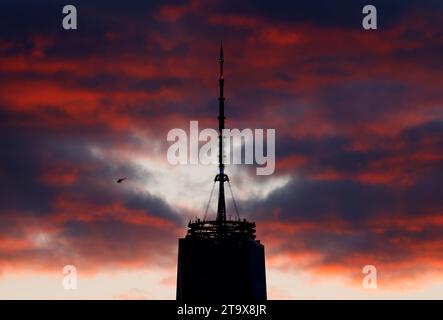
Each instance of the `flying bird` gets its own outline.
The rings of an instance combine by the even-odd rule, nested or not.
[[[122,177],[124,178],[118,178],[116,182],[118,183],[122,183],[123,181],[127,179],[127,177]]]

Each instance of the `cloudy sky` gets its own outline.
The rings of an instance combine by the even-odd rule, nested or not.
[[[201,127],[217,127],[218,44],[223,40],[225,52],[225,77],[227,128],[276,128],[276,172],[270,176],[256,176],[253,166],[227,166],[242,217],[256,221],[258,238],[265,244],[268,292],[270,299],[349,298],[441,298],[443,294],[443,4],[442,0],[411,1],[404,0],[370,1],[378,8],[378,31],[364,31],[361,26],[364,0],[271,1],[110,1],[2,0],[0,10],[0,298],[34,298],[175,299],[177,239],[185,235],[188,219],[203,215],[216,170],[215,166],[172,166],[166,161],[168,131],[174,128],[189,129],[189,121],[198,120]],[[68,32],[62,28],[62,7],[73,3],[78,9],[78,30]],[[370,292],[362,288],[362,267],[374,264],[378,273],[378,288]],[[64,290],[62,269],[66,264],[77,266],[78,290]],[[125,183],[115,184],[115,178],[127,176]],[[208,215],[215,215],[213,206]]]

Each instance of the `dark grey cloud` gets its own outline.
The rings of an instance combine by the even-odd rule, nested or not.
[[[325,0],[305,1],[303,0],[270,2],[265,0],[259,0],[257,1],[225,1],[223,7],[225,11],[229,13],[240,13],[257,16],[261,16],[270,20],[270,21],[292,23],[292,22],[307,23],[327,27],[334,27],[351,28],[356,29],[361,28],[362,14],[362,9],[365,5],[370,4],[375,5],[378,9],[380,20],[380,25],[383,27],[391,26],[401,21],[402,15],[410,12],[416,9],[432,9],[441,8],[441,2],[434,0],[421,1],[417,0],[409,1],[394,0],[388,1],[376,0],[369,2],[362,0],[351,0],[331,1]]]
[[[90,146],[95,144],[109,150],[113,149],[120,142],[106,135],[92,136],[70,136],[66,131],[63,135],[42,128],[28,131],[24,130],[20,133],[2,128],[0,141],[3,151],[0,157],[0,176],[4,182],[0,187],[0,198],[3,204],[1,212],[18,212],[22,211],[44,216],[55,214],[53,204],[57,197],[64,194],[69,194],[72,201],[100,206],[115,202],[121,202],[129,209],[144,210],[151,215],[158,216],[179,224],[182,220],[175,210],[162,200],[147,193],[138,193],[131,185],[150,179],[151,173],[142,168],[127,163],[104,159],[96,158],[91,152]],[[68,173],[75,169],[77,177],[73,184],[65,185],[53,185],[45,183],[43,178],[45,174],[51,175],[64,174],[63,169]],[[126,175],[129,179],[130,186],[116,184],[115,179]],[[131,143],[130,138],[126,143]]]

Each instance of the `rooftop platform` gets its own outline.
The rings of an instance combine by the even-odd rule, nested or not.
[[[242,237],[246,237],[251,239],[255,239],[256,227],[255,222],[249,222],[245,219],[241,220],[213,221],[205,221],[198,219],[188,222],[188,229],[187,233],[186,238],[207,238]]]

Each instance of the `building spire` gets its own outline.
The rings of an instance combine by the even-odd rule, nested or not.
[[[224,60],[223,49],[223,43],[221,42],[220,50],[219,61],[221,65],[220,76],[221,77],[223,77],[223,64]]]
[[[226,206],[224,190],[224,182],[229,181],[228,176],[224,173],[223,152],[223,130],[225,125],[224,106],[224,86],[223,65],[224,63],[223,46],[222,42],[220,48],[219,62],[220,66],[219,83],[219,114],[218,118],[219,126],[219,153],[218,157],[219,167],[219,172],[216,176],[214,180],[219,182],[219,192],[217,212],[217,221],[226,221]]]

